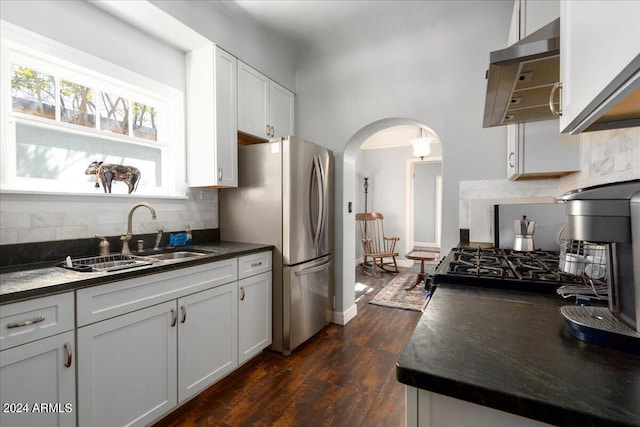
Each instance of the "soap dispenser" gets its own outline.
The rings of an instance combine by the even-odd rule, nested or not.
[[[186,238],[185,244],[187,247],[191,247],[193,242],[192,240],[192,236],[190,226],[187,225],[185,230]]]
[[[110,251],[110,245],[106,237],[105,237],[97,235],[95,237],[99,239],[100,239],[99,246],[98,244],[99,251],[99,255],[101,256],[105,256],[109,255]]]

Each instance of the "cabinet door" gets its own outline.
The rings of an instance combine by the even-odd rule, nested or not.
[[[241,364],[253,357],[271,344],[272,340],[272,276],[270,271],[238,281],[239,295],[239,310],[238,314],[239,324],[239,363]]]
[[[215,63],[215,101],[216,107],[215,118],[217,176],[217,186],[237,187],[238,183],[237,166],[237,59],[216,46],[214,59]]]
[[[65,333],[46,338],[0,352],[0,394],[2,405],[0,413],[0,425],[5,426],[27,427],[38,426],[74,426],[76,415],[75,373],[74,332],[70,331]],[[38,407],[34,408],[35,403]]]
[[[186,56],[187,72],[187,115],[188,175],[189,185],[193,187],[212,186],[237,186],[237,59],[213,44],[188,52]]]
[[[147,425],[177,405],[177,308],[174,300],[78,329],[78,424],[83,426]]]
[[[616,90],[630,80],[635,81],[635,88],[640,85],[640,2],[623,0],[619,1],[561,1],[561,8],[561,79],[563,86],[561,97],[563,114],[560,118],[560,130],[563,132],[583,130],[605,112],[598,107],[604,104],[610,106],[623,97],[612,96]],[[594,114],[594,110],[601,110]]]
[[[281,137],[289,135],[294,135],[294,121],[295,107],[294,103],[295,97],[293,93],[275,82],[270,81],[270,116],[269,123],[273,130],[272,137]]]
[[[205,388],[234,369],[237,365],[237,335],[238,331],[237,318],[237,283],[235,282],[178,299],[179,315],[178,349],[179,393],[180,402],[198,393]]]
[[[242,132],[262,138],[269,138],[269,97],[270,81],[267,77],[248,65],[238,61],[238,130]]]

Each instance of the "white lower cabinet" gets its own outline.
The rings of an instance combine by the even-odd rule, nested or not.
[[[80,426],[101,426],[146,425],[177,405],[177,319],[176,302],[173,300],[97,323],[78,329],[78,422]]]
[[[238,327],[239,353],[238,351],[239,364],[246,362],[271,344],[272,340],[272,277],[271,271],[243,279],[238,282],[239,296]]]
[[[76,426],[75,384],[74,331],[69,331],[64,333],[7,349],[0,352],[0,400],[2,404],[0,411],[0,425],[9,427],[60,426]]]
[[[466,401],[405,385],[406,405],[406,427],[433,427],[456,426],[492,427],[541,427],[550,425],[535,420]]]
[[[0,426],[29,426],[74,426],[76,422],[76,365],[74,319],[74,296],[72,292],[60,294],[7,304],[0,307]]]
[[[233,370],[238,364],[238,322],[237,285],[235,282],[178,299],[179,310],[178,337],[178,370],[179,402],[194,396],[217,380]]]

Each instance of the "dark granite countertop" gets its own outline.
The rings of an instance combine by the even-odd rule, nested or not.
[[[0,270],[0,305],[19,300],[43,296],[88,287],[150,274],[198,265],[271,249],[273,245],[233,242],[217,241],[194,246],[190,249],[213,252],[202,257],[185,259],[178,262],[161,263],[113,272],[77,272],[58,267],[62,260],[30,266],[26,264],[16,271],[12,269]]]
[[[439,285],[397,363],[396,375],[400,383],[556,425],[588,426],[603,425],[640,425],[640,356],[583,343],[566,332],[557,308],[571,303],[559,297],[444,284]]]

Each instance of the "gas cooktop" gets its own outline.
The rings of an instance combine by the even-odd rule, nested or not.
[[[583,277],[567,274],[559,269],[559,252],[538,250],[529,252],[522,252],[509,249],[460,247],[452,250],[437,267],[433,280],[435,284],[442,283],[450,283],[501,289],[517,290],[530,292],[555,294],[558,287],[567,284],[583,284]]]

